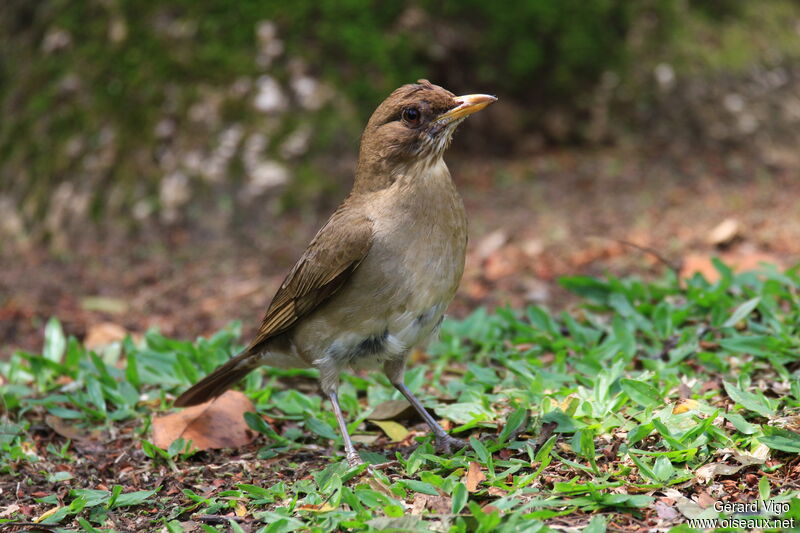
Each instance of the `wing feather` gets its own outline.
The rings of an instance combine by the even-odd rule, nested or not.
[[[342,287],[366,256],[372,244],[372,224],[368,218],[349,209],[346,204],[333,214],[326,224],[321,228],[301,257],[284,280],[269,306],[262,321],[259,332],[247,350],[249,352],[257,351],[265,341],[290,329],[298,320],[318,307]]]

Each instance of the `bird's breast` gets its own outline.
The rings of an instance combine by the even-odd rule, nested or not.
[[[339,367],[359,364],[363,360],[379,361],[404,355],[411,348],[429,338],[440,322],[444,312],[456,292],[464,268],[467,234],[466,217],[462,201],[451,181],[443,162],[429,174],[414,177],[419,181],[412,183],[397,183],[388,189],[376,193],[364,207],[366,216],[373,222],[373,241],[368,254],[342,289],[300,327],[296,339],[306,345],[300,347],[303,352],[313,352],[315,366]]]

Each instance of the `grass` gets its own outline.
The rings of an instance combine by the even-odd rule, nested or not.
[[[569,528],[591,532],[664,530],[693,531],[688,519],[730,517],[714,509],[713,501],[762,501],[787,520],[800,519],[800,438],[797,414],[800,407],[800,276],[798,270],[735,274],[719,262],[720,281],[711,283],[699,276],[683,282],[670,275],[653,284],[632,279],[571,277],[560,283],[583,298],[580,308],[556,315],[544,309],[477,311],[464,321],[445,321],[440,340],[419,360],[411,363],[406,382],[455,434],[469,440],[471,446],[449,457],[436,456],[424,425],[400,416],[382,427],[368,421],[372,409],[399,396],[378,373],[344,376],[340,398],[364,459],[376,467],[347,468],[333,414],[314,389],[314,372],[265,370],[251,374],[242,385],[260,414],[249,418],[250,427],[264,434],[243,449],[193,452],[181,440],[165,451],[150,444],[150,417],[168,410],[175,395],[237,351],[238,330],[235,326],[193,343],[166,338],[154,331],[94,353],[64,335],[58,320],[48,322],[42,354],[18,353],[0,365],[4,414],[0,420],[0,527],[38,522],[43,531],[335,531],[346,530],[527,532]],[[402,443],[389,442],[399,426]]]

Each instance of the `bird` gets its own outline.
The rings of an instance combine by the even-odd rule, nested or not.
[[[498,100],[495,96],[484,94],[457,95],[424,79],[397,88],[374,110],[362,134],[352,190],[320,229],[277,290],[251,343],[241,352],[180,395],[174,403],[178,408],[198,405],[219,396],[253,370],[263,365],[282,368],[318,368],[321,392],[329,399],[340,430],[348,463],[353,466],[364,463],[352,444],[338,398],[340,373],[350,368],[381,368],[391,383],[408,401],[432,430],[437,452],[450,454],[467,444],[447,433],[404,383],[404,367],[413,348],[422,348],[435,336],[463,275],[467,244],[467,220],[464,205],[443,159],[457,126],[469,116]]]

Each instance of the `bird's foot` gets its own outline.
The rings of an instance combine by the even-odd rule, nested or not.
[[[347,453],[346,459],[350,467],[355,467],[364,464],[364,462],[356,451],[351,453]]]
[[[450,454],[454,453],[468,445],[467,441],[453,437],[449,435],[445,435],[441,437],[437,436],[435,440],[435,447],[438,453]]]

